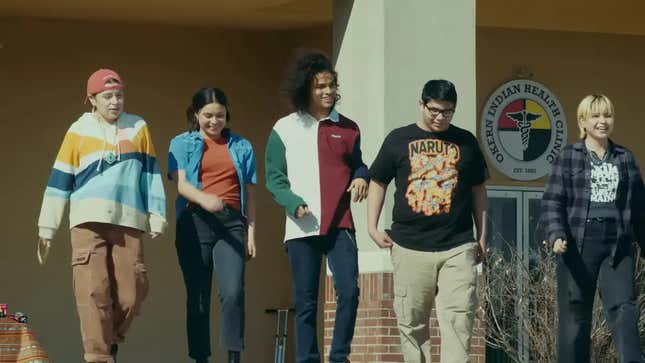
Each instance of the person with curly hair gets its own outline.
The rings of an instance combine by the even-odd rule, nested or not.
[[[339,98],[337,74],[328,58],[320,53],[310,52],[302,55],[292,65],[286,81],[285,90],[294,111],[276,122],[269,137],[266,149],[266,185],[276,202],[285,209],[286,217],[284,241],[292,271],[292,280],[295,296],[296,363],[316,363],[321,361],[317,343],[316,326],[320,270],[323,256],[327,256],[328,265],[333,275],[337,301],[336,317],[329,361],[334,363],[347,362],[354,331],[359,294],[358,279],[358,257],[354,226],[349,201],[359,202],[367,197],[368,171],[362,160],[359,127],[355,122],[338,113],[335,108]]]

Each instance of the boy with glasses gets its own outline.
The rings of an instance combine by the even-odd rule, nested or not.
[[[488,176],[486,164],[476,139],[470,132],[450,124],[455,111],[457,96],[454,84],[445,80],[432,80],[425,83],[419,103],[421,117],[418,122],[393,130],[386,138],[371,168],[368,198],[368,227],[370,236],[380,248],[391,248],[394,280],[394,304],[405,362],[431,362],[429,321],[432,305],[436,298],[441,338],[441,362],[467,362],[476,306],[476,265],[481,259],[485,250],[485,224],[487,197],[484,183]],[[391,232],[380,231],[377,227],[387,186],[393,178],[396,186]],[[473,234],[473,219],[477,228],[477,240]]]

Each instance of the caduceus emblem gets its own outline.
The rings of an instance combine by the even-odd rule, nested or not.
[[[542,115],[529,112],[525,110],[520,111],[507,113],[507,116],[515,121],[520,131],[523,149],[525,152],[528,148],[529,144],[530,133],[532,122],[542,117]]]

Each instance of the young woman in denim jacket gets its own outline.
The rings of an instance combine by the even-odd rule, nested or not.
[[[255,156],[250,142],[229,130],[228,125],[231,117],[226,96],[219,88],[203,88],[193,96],[187,115],[189,131],[176,136],[171,142],[169,154],[169,177],[177,184],[178,196],[176,205],[177,225],[176,248],[187,291],[187,327],[189,356],[199,363],[206,362],[211,354],[209,320],[212,271],[216,272],[218,294],[222,309],[220,343],[228,352],[229,362],[239,362],[241,351],[244,347],[244,274],[246,257],[255,257],[255,233],[254,186],[256,182]]]
[[[591,95],[584,98],[578,107],[577,116],[581,140],[564,148],[554,165],[543,198],[543,214],[547,235],[555,253],[559,256],[557,268],[559,326],[558,345],[558,362],[589,362],[593,304],[597,286],[603,305],[606,319],[614,340],[620,362],[642,362],[638,327],[639,309],[636,301],[633,240],[644,244],[645,191],[639,169],[630,150],[611,141],[609,137],[614,127],[614,109],[610,100],[604,95]]]

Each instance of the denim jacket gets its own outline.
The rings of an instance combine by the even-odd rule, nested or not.
[[[204,141],[203,137],[199,131],[189,131],[176,136],[171,140],[168,157],[168,176],[170,180],[173,173],[179,170],[185,170],[187,181],[192,185],[201,190],[202,186],[199,180],[199,174],[204,147]],[[242,137],[226,129],[223,134],[228,138],[227,147],[237,173],[240,190],[241,212],[245,216],[245,206],[246,202],[245,189],[245,184],[256,184],[257,180],[256,171],[256,162],[254,152],[251,143]],[[179,194],[175,205],[176,211],[177,220],[189,202]]]

